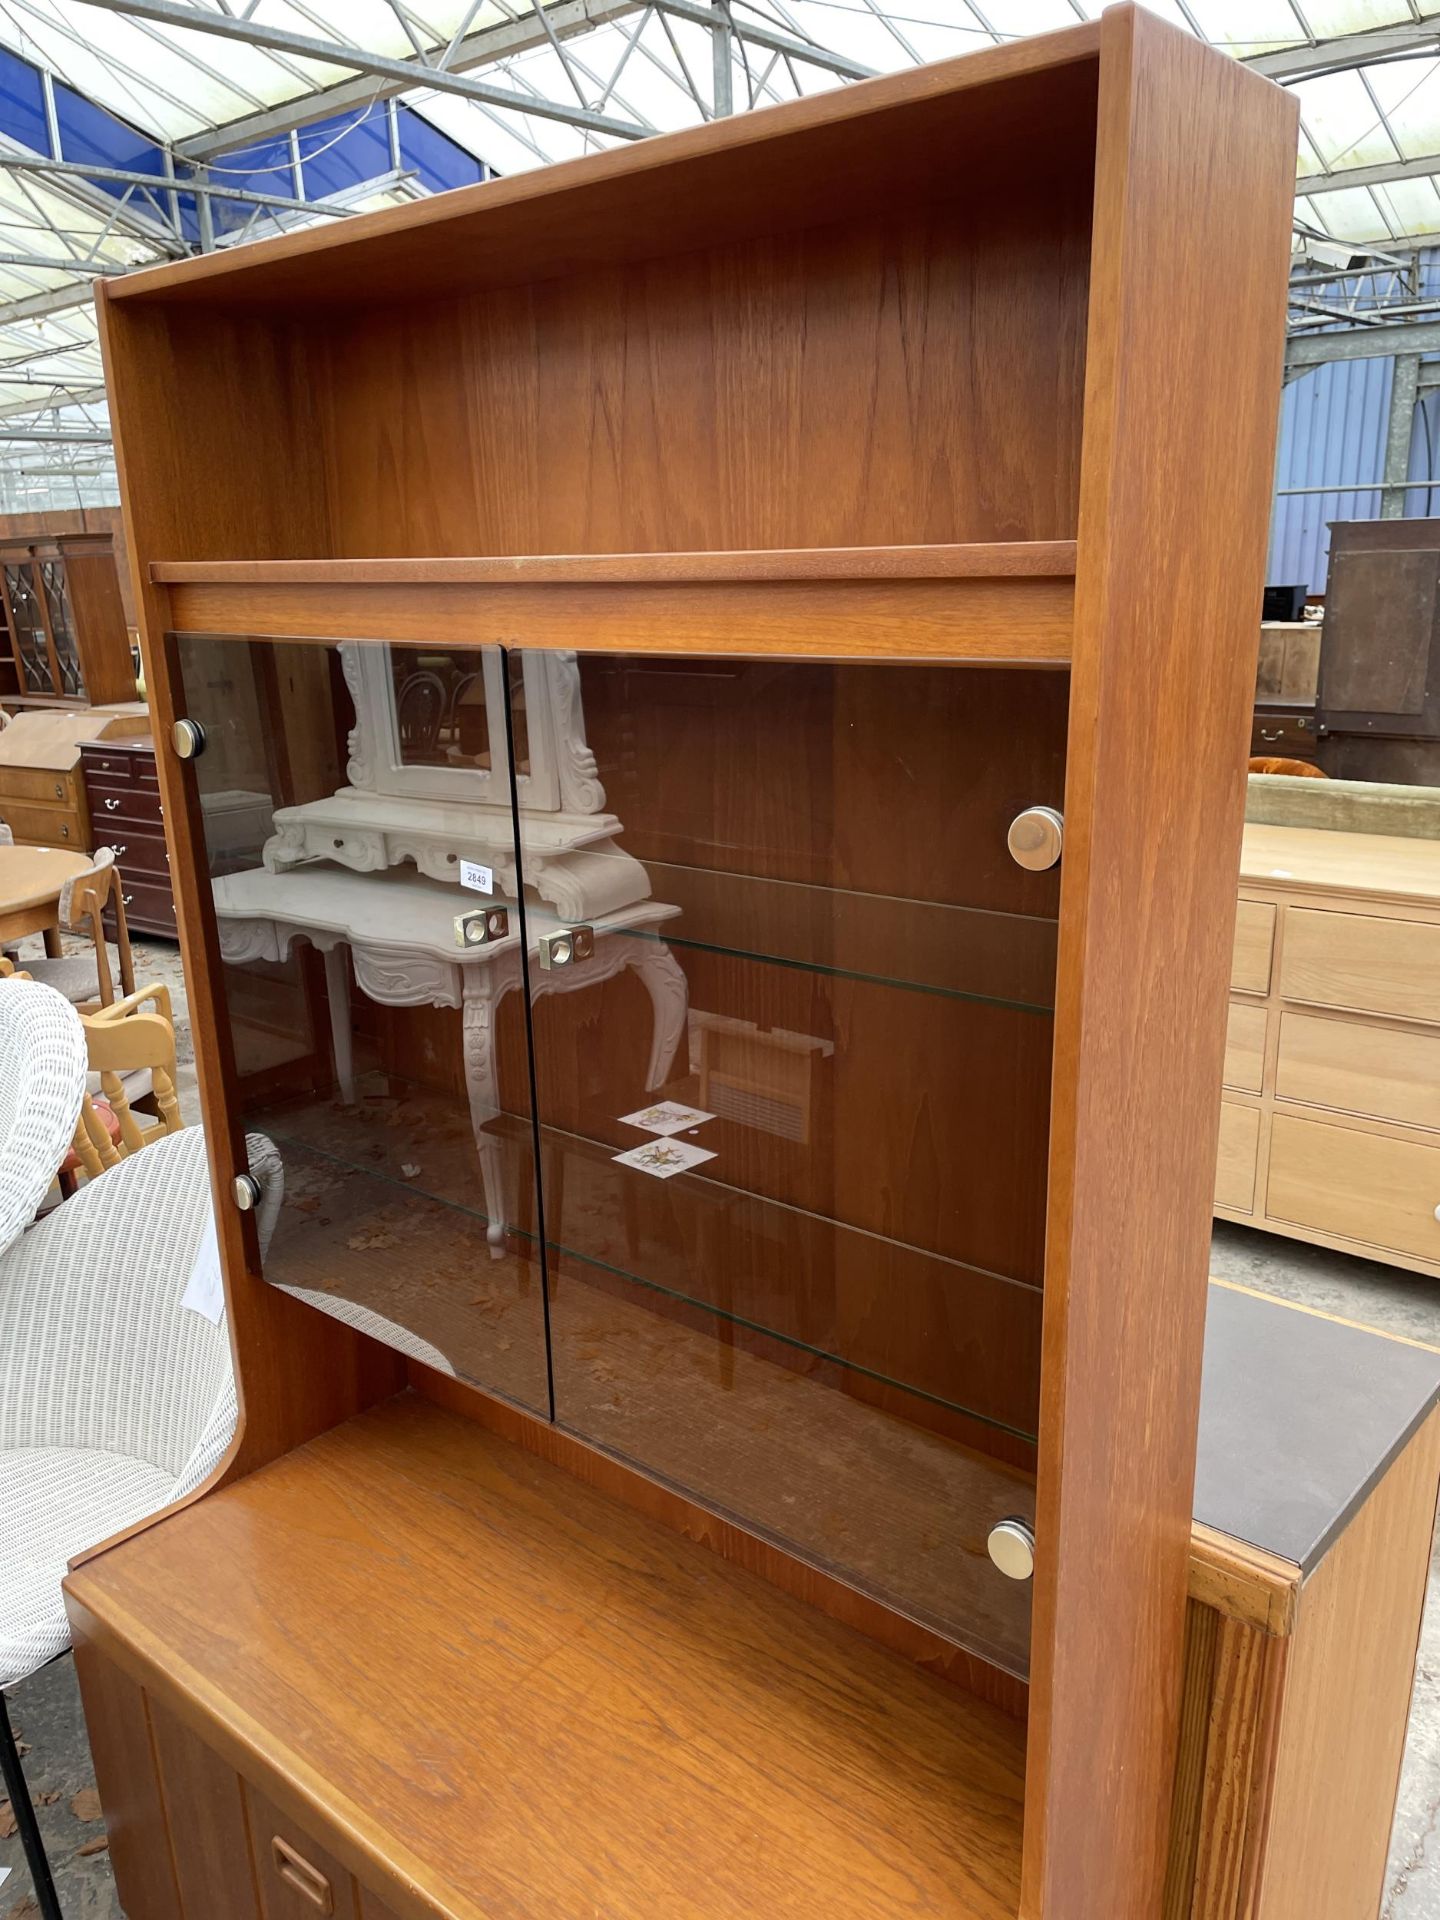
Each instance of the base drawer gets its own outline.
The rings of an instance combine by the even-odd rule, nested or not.
[[[1272,1122],[1266,1214],[1271,1218],[1431,1262],[1440,1262],[1440,1146],[1389,1138],[1326,1122],[1277,1113]]]
[[[87,852],[90,846],[89,821],[82,810],[19,804],[0,798],[0,817],[10,828],[15,841],[22,844],[69,848]]]
[[[122,873],[135,872],[169,883],[170,864],[165,839],[151,831],[124,831],[108,823],[95,835],[95,849],[109,846]]]
[[[1440,1129],[1440,1034],[1423,1034],[1340,1019],[1329,1019],[1286,1010],[1281,1021],[1276,1084],[1276,1097],[1406,1125]]]
[[[156,930],[173,935],[177,928],[177,916],[173,896],[168,884],[146,880],[137,880],[122,871],[121,887],[128,925],[144,930]],[[107,912],[107,928],[111,917]]]
[[[1303,908],[1286,908],[1280,990],[1286,999],[1423,1021],[1440,1022],[1440,924]]]
[[[1229,1006],[1223,1077],[1225,1086],[1257,1094],[1262,1091],[1268,1016],[1265,1007],[1243,1002],[1234,1002]]]
[[[1259,1110],[1224,1102],[1221,1109],[1215,1195],[1216,1206],[1249,1213],[1254,1209],[1260,1114]]]
[[[0,777],[0,812],[9,801],[47,803],[74,810],[83,804],[84,793],[81,778],[74,770],[56,770],[7,766]]]
[[[1234,937],[1231,984],[1232,990],[1261,994],[1269,992],[1276,909],[1273,903],[1241,899],[1238,905]]]

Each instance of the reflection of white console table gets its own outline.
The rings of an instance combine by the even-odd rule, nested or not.
[[[253,869],[215,879],[213,890],[222,959],[231,964],[285,960],[297,938],[324,954],[335,1068],[343,1100],[353,1104],[355,1092],[346,949],[350,952],[357,984],[366,996],[382,1005],[455,1007],[461,1009],[465,1075],[472,1125],[481,1165],[492,1248],[503,1244],[507,1216],[498,1144],[486,1127],[499,1111],[493,1043],[495,1009],[506,994],[523,984],[518,910],[508,902],[512,932],[483,946],[460,947],[454,933],[456,915],[494,902],[407,869],[365,873],[314,864],[287,872]],[[687,980],[678,963],[653,930],[679,912],[673,905],[642,901],[622,915],[594,920],[595,953],[571,969],[539,971],[535,933],[530,938],[531,994],[586,988],[630,967],[650,994],[654,1017],[645,1088],[652,1093],[665,1082],[687,1021]]]

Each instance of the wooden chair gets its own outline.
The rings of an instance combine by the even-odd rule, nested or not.
[[[62,1175],[83,1172],[92,1179],[122,1159],[183,1128],[175,1086],[176,1056],[170,997],[167,986],[157,982],[82,1018],[91,1072],[100,1076],[100,1095],[93,1097],[87,1092]],[[153,1098],[157,1113],[137,1115],[130,1101],[132,1096]],[[148,1072],[148,1084],[135,1093],[134,1076]]]
[[[94,946],[94,955],[78,954],[40,958],[26,963],[30,977],[50,985],[84,1013],[115,1002],[115,980],[112,971],[112,954],[118,971],[121,991],[127,997],[135,994],[136,982],[119,875],[109,847],[98,850],[92,866],[66,883],[60,895],[58,918],[62,930],[89,937]],[[107,906],[113,910],[116,936],[113,949],[107,940],[103,920]]]

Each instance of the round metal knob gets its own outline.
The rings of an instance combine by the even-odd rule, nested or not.
[[[1036,806],[1025,809],[1013,820],[1007,834],[1007,847],[1018,865],[1031,871],[1042,871],[1054,866],[1061,857],[1063,838],[1063,817],[1057,810],[1046,806]]]
[[[251,1174],[247,1172],[235,1175],[232,1189],[234,1201],[238,1209],[245,1212],[253,1210],[257,1205],[261,1196],[260,1182]]]
[[[1007,1517],[996,1524],[988,1535],[987,1546],[990,1557],[996,1568],[1008,1578],[1019,1581],[1031,1578],[1034,1569],[1035,1537],[1030,1523],[1021,1517]]]
[[[184,718],[175,721],[172,730],[172,740],[177,757],[187,760],[195,758],[204,750],[205,740],[204,727],[192,720]]]

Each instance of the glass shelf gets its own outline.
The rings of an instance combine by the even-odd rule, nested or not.
[[[673,909],[657,926],[628,925],[624,910],[605,919],[605,932],[905,991],[965,998],[1041,1014],[1053,1013],[1057,928],[1055,917],[1007,913],[939,900],[917,900],[648,860],[644,867],[652,892],[645,905]],[[565,922],[542,901],[529,909],[533,928],[542,933]],[[630,858],[597,850],[587,856],[597,862]]]

